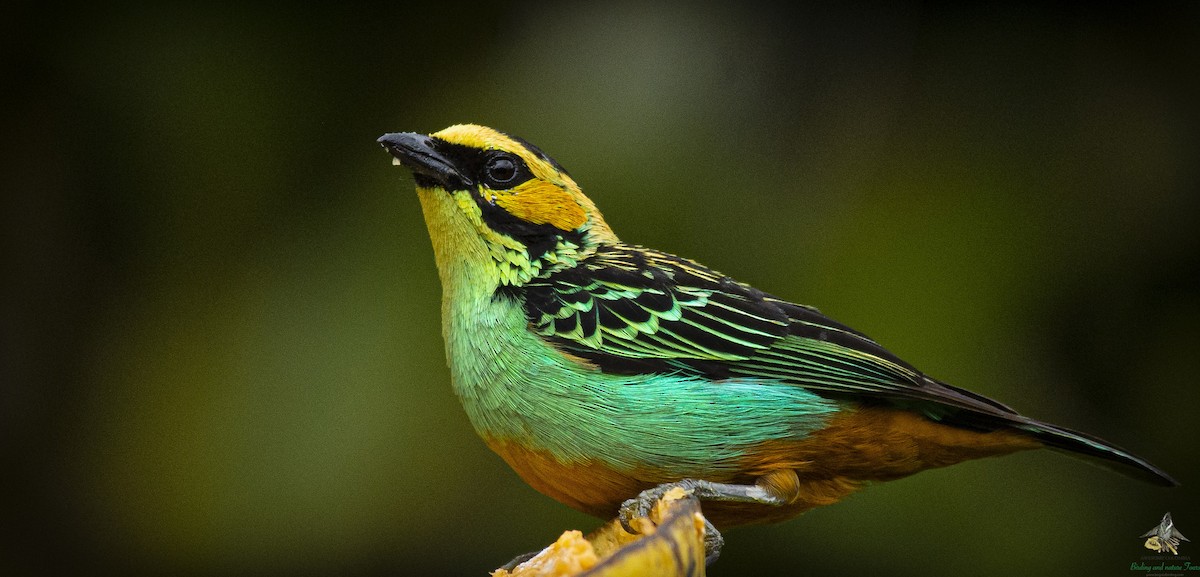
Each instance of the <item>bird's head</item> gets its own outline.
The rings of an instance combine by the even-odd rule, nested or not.
[[[603,244],[617,241],[595,206],[559,164],[527,141],[482,126],[467,124],[453,126],[432,134],[390,133],[377,140],[394,158],[393,163],[411,169],[442,275],[468,274],[472,281],[494,281],[496,286],[518,286],[545,272],[572,265]],[[451,272],[456,267],[474,270]]]

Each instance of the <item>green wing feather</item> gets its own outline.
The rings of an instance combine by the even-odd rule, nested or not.
[[[576,267],[533,280],[524,287],[526,313],[535,332],[560,347],[595,363],[604,371],[618,373],[671,372],[695,373],[718,379],[740,376],[770,378],[832,393],[877,395],[898,394],[926,384],[923,375],[866,336],[824,316],[815,309],[783,301],[685,259],[640,247],[620,245],[604,247]]]
[[[630,245],[606,245],[574,267],[534,279],[518,290],[532,330],[555,346],[594,364],[601,371],[620,374],[669,373],[700,375],[717,381],[734,378],[753,378],[805,388],[830,397],[885,404],[915,410],[947,424],[983,430],[1011,427],[1024,430],[1049,446],[1095,459],[1117,471],[1161,485],[1175,485],[1175,481],[1151,464],[1101,439],[1025,417],[999,402],[928,377],[863,334],[825,316],[811,307],[786,302],[690,261],[669,254]]]

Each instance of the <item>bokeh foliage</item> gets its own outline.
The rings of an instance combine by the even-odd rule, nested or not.
[[[892,3],[829,10],[801,5],[480,4],[469,2],[410,5],[51,5],[16,3],[0,19],[0,46],[10,104],[3,109],[4,272],[1,427],[8,466],[0,573],[267,575],[481,574],[519,552],[542,546],[564,530],[600,524],[530,490],[475,438],[449,387],[440,340],[438,283],[412,184],[373,142],[383,131],[434,131],[455,122],[480,122],[531,139],[569,168],[624,239],[686,255],[783,297],[811,304],[866,332],[933,375],[1003,400],[1035,416],[1089,431],[1133,449],[1179,477],[1186,487],[1165,492],[1047,453],[981,461],[886,484],[783,525],[733,530],[713,575],[849,573],[903,575],[1122,574],[1141,553],[1138,537],[1170,509],[1183,533],[1200,524],[1196,491],[1196,354],[1200,349],[1200,161],[1200,11],[1195,7],[958,7]],[[462,533],[489,536],[464,548]]]

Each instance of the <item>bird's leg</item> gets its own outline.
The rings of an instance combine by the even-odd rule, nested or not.
[[[697,479],[685,479],[675,482],[662,484],[643,491],[637,496],[624,502],[619,511],[619,519],[623,529],[632,534],[638,533],[631,522],[635,519],[648,516],[655,503],[668,491],[679,487],[702,501],[712,501],[759,504],[773,506],[780,506],[792,502],[799,494],[799,481],[793,470],[779,470],[760,477],[754,485],[745,485],[720,483]],[[705,519],[706,564],[710,564],[718,558],[724,539],[709,521]]]

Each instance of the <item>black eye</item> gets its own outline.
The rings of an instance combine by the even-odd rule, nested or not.
[[[486,180],[489,185],[493,184],[502,186],[510,184],[515,180],[518,172],[517,160],[506,154],[498,154],[488,159],[485,166],[485,172]]]

